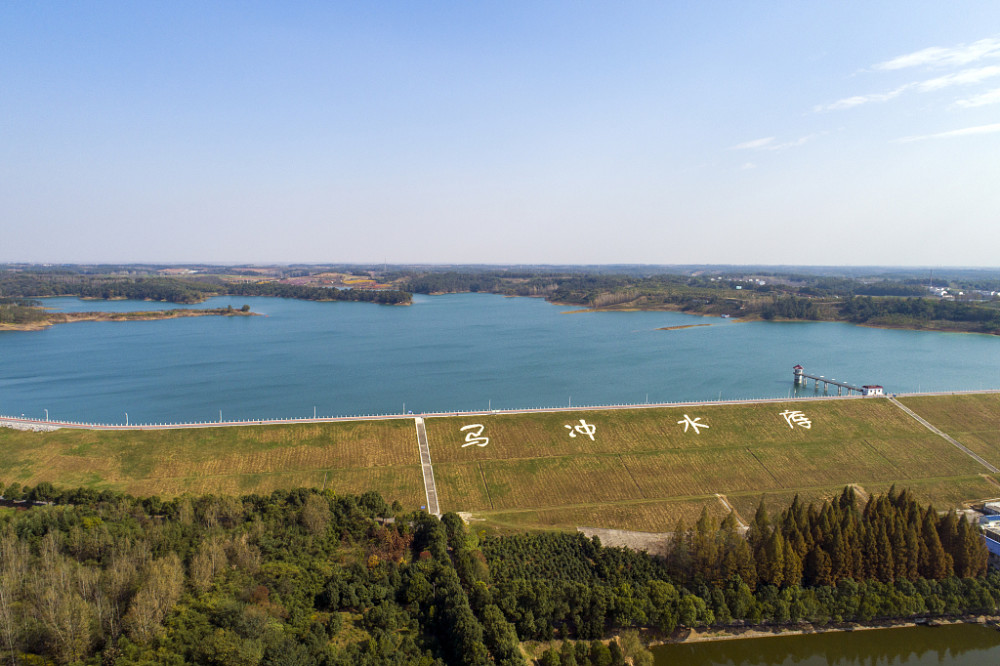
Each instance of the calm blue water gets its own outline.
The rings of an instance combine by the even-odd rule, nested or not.
[[[294,417],[327,416],[398,412],[404,407],[415,412],[622,403],[789,396],[793,364],[813,372],[855,383],[880,383],[893,392],[995,388],[1000,386],[1000,337],[869,329],[834,323],[745,323],[666,312],[564,314],[569,308],[536,299],[466,294],[416,298],[412,307],[379,306],[365,303],[322,303],[266,298],[218,297],[196,307],[250,306],[267,317],[208,317],[146,322],[87,322],[57,325],[41,332],[0,332],[0,413],[67,419],[122,423],[127,411],[131,422],[218,420],[220,408],[225,419]],[[179,307],[171,304],[46,298],[46,305],[61,310],[144,310]],[[712,325],[662,332],[656,328],[690,324]]]

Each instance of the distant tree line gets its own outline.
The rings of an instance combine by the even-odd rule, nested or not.
[[[208,297],[217,295],[268,296],[320,301],[360,301],[384,304],[404,304],[412,301],[409,293],[396,290],[333,289],[271,282],[226,283],[216,278],[204,279],[161,277],[124,278],[117,276],[96,276],[76,274],[47,274],[20,272],[0,273],[0,297],[30,298],[56,296],[74,296],[86,298],[148,300],[189,304],[202,302]]]
[[[781,319],[815,320],[820,318],[819,311],[815,303],[811,299],[792,296],[785,296],[771,299],[760,307],[760,316],[766,320]]]
[[[206,296],[217,292],[217,286],[192,280],[153,277],[129,279],[116,277],[100,276],[21,273],[0,274],[0,295],[8,297],[27,297],[72,296],[107,299],[120,298],[185,303],[201,302]]]
[[[446,293],[483,292],[490,293],[501,293],[503,282],[501,275],[488,273],[465,273],[449,271],[447,272],[436,272],[403,277],[401,283],[405,289],[413,293],[427,294]]]
[[[404,290],[343,289],[298,285],[276,282],[247,282],[229,284],[219,290],[223,294],[243,296],[266,296],[316,301],[356,301],[383,304],[406,304],[412,300],[412,295]]]
[[[976,324],[982,332],[993,332],[1000,329],[1000,308],[988,305],[976,305],[964,302],[918,298],[884,298],[857,297],[845,300],[838,308],[842,317],[856,323],[878,322],[893,323],[945,321]]]

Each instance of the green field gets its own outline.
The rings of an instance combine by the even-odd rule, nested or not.
[[[33,485],[45,480],[63,486],[83,486],[122,490],[136,495],[196,493],[266,493],[275,489],[305,486],[327,487],[342,492],[360,493],[373,488],[413,508],[425,502],[412,420],[395,420],[318,424],[302,424],[167,430],[113,431],[63,429],[54,432],[36,433],[0,428],[0,480]]]
[[[442,511],[463,511],[500,528],[568,528],[580,525],[660,532],[670,530],[679,518],[691,523],[704,507],[719,517],[726,511],[720,493],[746,521],[761,500],[772,509],[786,505],[796,493],[806,502],[833,498],[846,484],[856,484],[862,493],[883,492],[893,485],[911,488],[920,499],[944,508],[1000,495],[1000,479],[885,399],[854,399],[727,405],[426,418],[426,426]],[[139,495],[195,493],[266,493],[278,488],[314,486],[351,494],[374,490],[413,509],[425,503],[413,419],[170,430],[118,431],[70,430],[36,434],[0,428],[0,481],[29,484],[48,481],[61,485],[117,489]],[[1000,467],[1000,394],[905,398],[907,406]],[[476,423],[490,442],[482,448],[465,440]],[[782,412],[799,410],[811,423],[788,424]],[[684,431],[685,416],[702,427]]]
[[[888,400],[869,399],[732,405],[429,418],[427,425],[442,511],[465,510],[501,524],[552,526],[578,524],[660,531],[669,531],[677,517],[690,518],[692,507],[713,506],[715,492],[724,494],[744,519],[762,499],[770,506],[785,504],[797,493],[806,501],[817,501],[836,495],[847,483],[878,492],[895,485],[912,487],[920,496],[946,507],[1000,493],[1000,487],[981,475],[988,470],[905,414]],[[467,432],[462,427],[481,424],[488,446],[465,445]],[[798,409],[808,418],[810,427],[790,426],[781,413]],[[708,427],[684,432],[685,417]],[[596,430],[589,432],[576,430],[582,419]]]

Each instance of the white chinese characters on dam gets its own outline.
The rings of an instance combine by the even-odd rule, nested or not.
[[[580,425],[565,425],[564,427],[569,430],[569,438],[575,438],[579,434],[589,437],[591,441],[595,441],[594,435],[596,432],[596,425],[588,424],[584,419],[580,419]]]
[[[812,423],[810,419],[801,411],[797,410],[786,410],[780,413],[790,428],[794,429],[796,425],[802,428],[811,429]]]
[[[700,434],[700,428],[709,428],[710,426],[704,423],[701,423],[701,417],[692,418],[686,414],[684,414],[684,419],[677,422],[679,425],[683,424],[685,434],[691,428],[693,429],[695,434]]]
[[[484,428],[483,424],[471,424],[460,428],[460,431],[466,432],[465,439],[465,443],[461,446],[464,448],[473,445],[480,447],[486,447],[489,443],[489,437],[483,436]]]

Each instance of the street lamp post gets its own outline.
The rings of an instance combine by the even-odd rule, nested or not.
[[[126,421],[125,425],[128,426],[129,424],[129,418],[127,412],[125,412],[125,417]]]

